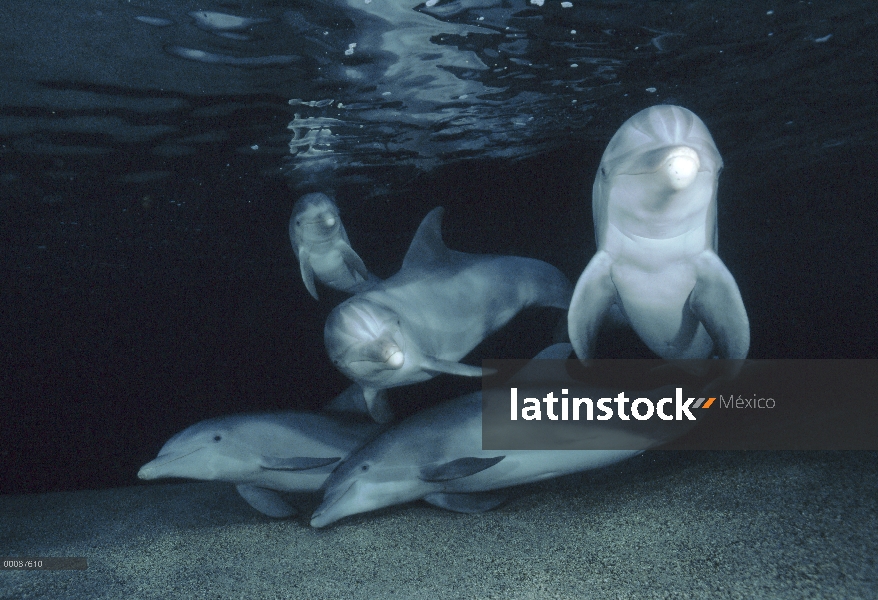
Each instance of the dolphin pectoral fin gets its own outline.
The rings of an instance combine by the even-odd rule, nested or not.
[[[240,484],[236,486],[238,492],[249,505],[258,511],[268,516],[276,518],[284,518],[289,517],[297,513],[296,509],[291,506],[280,497],[275,491],[246,484]]]
[[[364,280],[368,280],[370,278],[370,274],[366,268],[365,264],[355,251],[348,245],[343,245],[340,249],[345,264],[351,272],[359,274]]]
[[[306,470],[318,468],[330,465],[341,460],[341,457],[290,457],[290,458],[265,456],[261,458],[260,465],[265,470],[296,471]]]
[[[393,418],[393,412],[388,403],[386,396],[386,391],[383,389],[363,387],[362,391],[366,407],[369,414],[377,423],[389,423]]]
[[[301,248],[299,254],[300,270],[303,281],[307,289],[312,296],[314,298],[319,300],[314,279],[314,272],[309,259],[309,254],[306,249]]]
[[[468,377],[481,377],[486,372],[482,368],[463,364],[458,362],[426,357],[425,357],[422,367],[424,370]]]
[[[748,355],[750,339],[749,321],[739,289],[733,277],[722,261],[713,251],[706,250],[696,258],[696,283],[688,299],[688,305],[698,319],[703,325],[716,346],[716,350],[720,359],[744,359]]]
[[[616,300],[616,289],[611,276],[612,259],[606,251],[599,251],[587,265],[576,284],[568,313],[568,329],[570,341],[579,360],[591,359],[594,353],[594,344],[601,325]]]
[[[469,476],[478,473],[491,467],[503,460],[506,456],[499,456],[491,458],[484,458],[468,457],[459,459],[438,465],[425,466],[421,470],[419,477],[422,480],[428,482],[438,482],[451,480]]]
[[[507,500],[508,495],[494,492],[482,492],[480,493],[435,493],[429,494],[422,499],[434,506],[448,510],[461,513],[478,513],[490,510],[498,506]]]

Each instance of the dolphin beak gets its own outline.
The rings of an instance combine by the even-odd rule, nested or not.
[[[161,477],[157,471],[162,463],[157,459],[142,466],[137,475],[140,480],[147,480],[156,479]]]
[[[350,363],[362,362],[373,363],[371,368],[380,369],[398,370],[404,365],[405,357],[401,348],[396,344],[391,341],[381,339],[358,345],[355,355],[350,356]]]
[[[317,226],[324,227],[329,230],[333,228],[337,222],[336,216],[330,213],[325,214],[309,220],[302,220],[297,224],[300,226]]]
[[[169,464],[198,452],[202,448],[198,448],[184,454],[161,454],[148,463],[142,466],[138,473],[138,478],[144,480],[158,479],[164,477],[173,477],[173,474],[167,474],[163,467]]]
[[[664,171],[668,178],[668,182],[672,188],[679,191],[687,188],[693,183],[701,166],[699,156],[695,150],[686,146],[682,146],[672,149],[668,154],[663,165]]]
[[[390,369],[400,369],[403,365],[405,361],[404,354],[399,348],[400,347],[394,345],[385,349],[385,355],[387,355],[385,362]]]
[[[356,481],[352,481],[341,493],[334,493],[330,490],[327,491],[323,501],[313,514],[310,523],[313,528],[321,528],[331,524],[348,515],[353,514],[359,511],[354,510],[347,512],[339,509],[351,502],[344,502],[346,497],[351,496],[355,493]]]

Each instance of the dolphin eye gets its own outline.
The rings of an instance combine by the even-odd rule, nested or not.
[[[605,167],[601,167],[600,171],[603,178],[607,176],[606,169]]]
[[[222,437],[221,435],[217,434],[216,434],[213,439],[216,443],[217,442],[221,441]]]
[[[367,464],[363,464],[360,468],[361,472],[365,472],[369,470],[369,465]]]

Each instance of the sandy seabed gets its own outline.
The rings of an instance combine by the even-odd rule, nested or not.
[[[86,571],[0,571],[0,600],[35,598],[81,599],[252,598],[275,599],[522,599],[659,598],[878,598],[878,452],[684,452],[654,451],[608,468],[515,489],[512,499],[494,511],[476,515],[455,514],[419,502],[354,516],[319,531],[308,526],[308,516],[319,498],[298,498],[303,514],[286,520],[269,519],[250,508],[228,483],[157,484],[115,489],[0,497],[0,554],[7,556],[84,556],[89,560]]]

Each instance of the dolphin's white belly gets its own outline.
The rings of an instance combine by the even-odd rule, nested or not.
[[[495,451],[485,454],[484,458],[506,455],[504,459],[496,465],[474,475],[447,482],[442,486],[444,492],[455,493],[489,491],[538,481],[583,471],[599,468],[622,461],[639,454],[640,450],[519,450],[517,451]]]
[[[299,471],[288,472],[280,471],[264,471],[250,480],[233,482],[236,483],[245,483],[277,491],[294,492],[317,492],[329,476],[336,464],[327,467],[309,470],[309,472]]]
[[[347,248],[347,244],[340,237],[331,241],[312,245],[309,254],[309,261],[312,269],[324,283],[332,287],[348,288],[364,280],[364,278],[349,268],[345,261],[343,250]]]
[[[313,251],[309,254],[309,258],[312,268],[318,273],[326,276],[333,275],[337,278],[341,273],[348,274],[341,252],[335,248],[329,247],[319,252]]]
[[[704,251],[707,240],[711,238],[702,227],[672,238],[656,239],[625,234],[610,223],[604,248],[612,258],[611,277],[624,312],[634,330],[649,348],[664,358],[701,358],[710,352],[712,343],[703,327],[687,307],[687,301],[697,281],[694,258]]]

